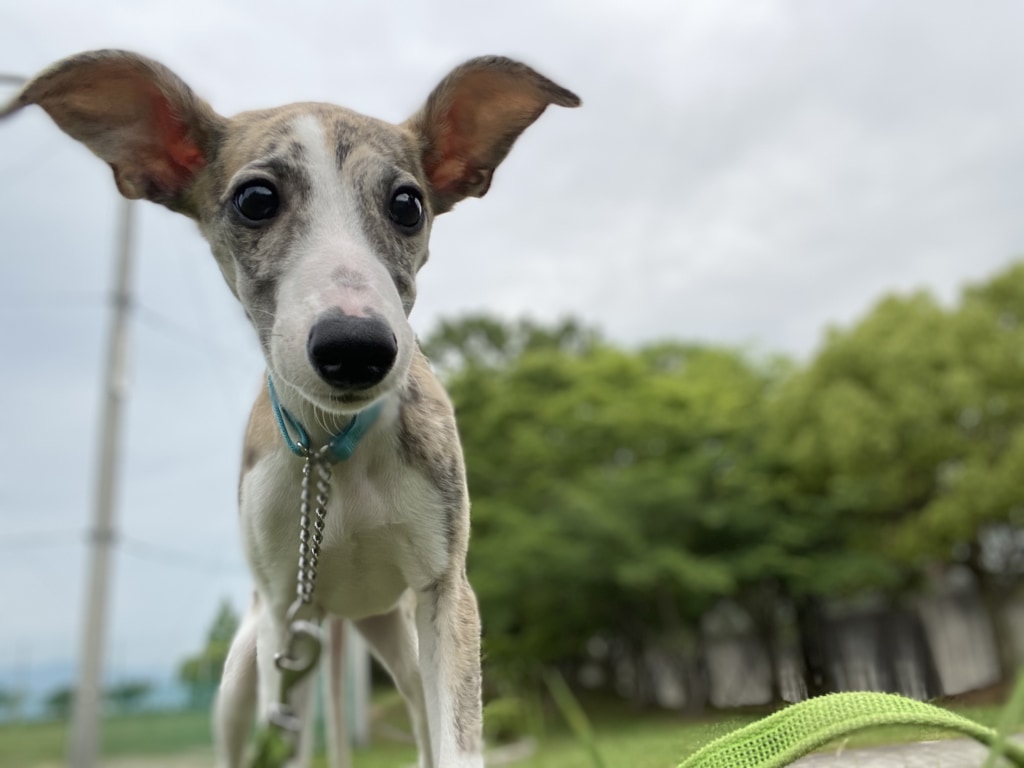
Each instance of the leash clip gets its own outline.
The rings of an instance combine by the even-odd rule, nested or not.
[[[296,755],[303,724],[291,700],[293,690],[315,670],[319,661],[323,645],[322,629],[315,621],[298,618],[299,613],[308,606],[299,598],[292,603],[287,614],[288,628],[283,651],[274,654],[274,664],[281,674],[277,701],[271,704],[266,728],[259,736],[256,757],[252,768],[278,768]]]
[[[278,699],[280,704],[287,706],[293,689],[307,677],[316,667],[319,661],[323,645],[322,630],[316,621],[298,617],[309,605],[299,596],[290,606],[286,615],[288,626],[283,650],[274,655],[274,666],[282,673]]]

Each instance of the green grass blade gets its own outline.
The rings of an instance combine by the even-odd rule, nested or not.
[[[598,747],[588,718],[563,678],[559,673],[551,671],[544,674],[544,680],[556,704],[576,738],[587,751],[589,755],[594,768],[608,768]]]
[[[1018,673],[1017,680],[1010,698],[1003,710],[991,749],[982,768],[996,768],[1000,757],[1005,756],[1007,749],[1007,740],[1014,730],[1024,719],[1024,670]]]

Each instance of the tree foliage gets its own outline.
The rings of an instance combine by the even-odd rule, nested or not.
[[[693,624],[715,599],[731,594],[745,581],[756,578],[777,559],[774,543],[765,537],[770,520],[758,501],[757,436],[763,417],[761,404],[782,370],[774,363],[757,364],[739,352],[665,343],[630,352],[602,343],[594,332],[566,324],[548,333],[494,330],[495,322],[472,318],[468,330],[449,323],[443,328],[446,344],[471,339],[472,351],[453,350],[449,355],[464,362],[448,375],[448,385],[457,406],[474,506],[474,540],[468,565],[486,617],[486,649],[491,662],[513,669],[525,658],[536,664],[578,657],[587,639],[606,634],[640,646],[652,638]],[[525,337],[533,340],[515,344],[515,355],[507,354],[506,340]],[[483,340],[492,340],[497,349],[484,348]]]
[[[701,615],[725,597],[739,603],[770,633],[775,605],[866,593],[900,595],[940,569],[963,564],[1007,590],[1024,569],[1024,487],[1019,482],[1024,459],[1024,266],[1017,265],[983,284],[968,288],[955,306],[945,307],[926,292],[884,297],[857,324],[829,331],[815,356],[801,366],[732,349],[667,342],[626,350],[571,320],[548,327],[530,322],[507,323],[482,315],[444,322],[424,344],[456,403],[473,504],[473,540],[468,567],[484,613],[486,654],[493,670],[516,677],[532,666],[583,659],[593,638],[640,649],[665,637],[694,638]]]
[[[62,686],[50,692],[44,699],[44,705],[48,713],[56,719],[66,719],[70,717],[74,696],[74,688],[71,686]]]
[[[12,721],[20,719],[25,698],[25,692],[19,689],[4,687],[0,687],[0,720],[8,721]]]
[[[1019,575],[1022,563],[1017,531],[1024,515],[1024,489],[1018,480],[1024,459],[1024,333],[1017,319],[1024,306],[1024,267],[1015,267],[981,286],[967,289],[959,306],[945,310],[928,294],[884,298],[863,320],[847,331],[833,331],[815,359],[792,380],[775,406],[777,450],[785,465],[791,505],[810,504],[818,519],[829,521],[828,529],[856,551],[877,555],[876,580],[850,587],[905,586],[931,564],[962,560],[981,572]]]
[[[223,600],[207,633],[205,644],[199,653],[183,661],[179,668],[179,678],[189,689],[194,703],[198,703],[210,697],[220,680],[231,642],[238,628],[239,621],[238,616],[229,601]]]
[[[151,682],[144,680],[128,680],[109,687],[104,693],[106,700],[118,710],[124,712],[129,712],[138,709],[152,692],[153,687]]]

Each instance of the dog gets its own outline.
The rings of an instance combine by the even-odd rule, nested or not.
[[[520,134],[550,105],[578,107],[580,98],[521,63],[502,57],[475,58],[449,72],[414,116],[397,126],[327,103],[300,103],[223,118],[166,67],[139,54],[104,49],[68,57],[37,75],[0,113],[3,118],[30,104],[42,107],[61,129],[109,164],[122,196],[149,200],[196,220],[229,287],[251,320],[266,360],[268,378],[252,410],[245,435],[238,495],[243,546],[255,582],[254,599],[231,645],[214,711],[218,763],[228,767],[244,764],[254,715],[271,731],[304,733],[292,753],[303,764],[310,755],[311,666],[325,641],[332,700],[338,698],[341,619],[350,619],[391,676],[407,704],[423,768],[482,768],[480,615],[464,569],[469,536],[469,505],[463,460],[452,407],[406,320],[416,298],[416,275],[427,259],[431,222],[466,197],[485,195],[496,169]],[[328,712],[332,765],[345,763],[340,705]],[[326,642],[318,632],[321,619],[328,623]]]

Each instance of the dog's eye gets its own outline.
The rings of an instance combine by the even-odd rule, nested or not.
[[[423,223],[424,213],[421,195],[418,191],[410,187],[402,187],[395,192],[391,199],[388,212],[391,219],[397,226],[410,232],[418,230]]]
[[[244,184],[236,190],[233,200],[235,208],[242,217],[251,222],[260,222],[272,218],[277,212],[279,205],[279,199],[276,189],[266,181],[252,181]]]

